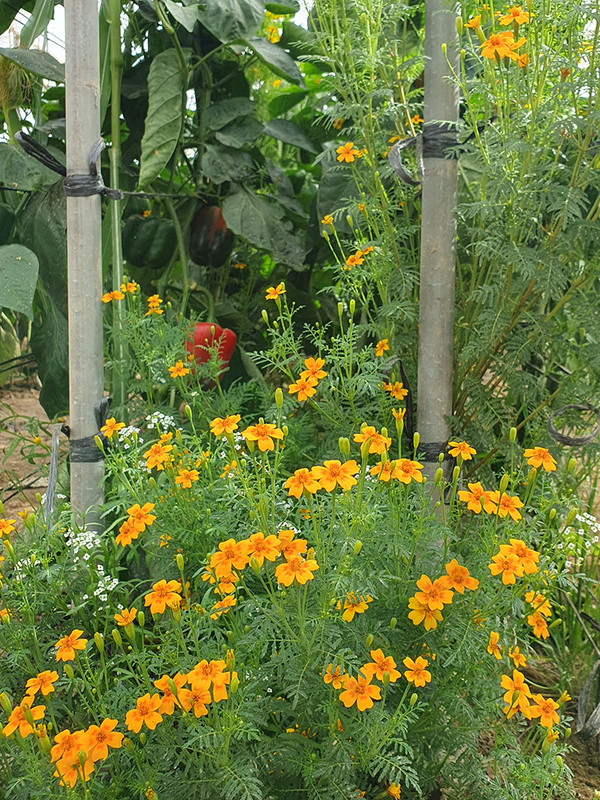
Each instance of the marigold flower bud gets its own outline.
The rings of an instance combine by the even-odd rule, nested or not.
[[[147,738],[145,732],[142,731],[140,734],[139,739],[140,743],[143,745],[145,745]]]
[[[283,425],[281,430],[285,439],[288,435],[289,431],[289,429],[287,425]]]
[[[564,736],[565,740],[568,740],[570,738],[572,731],[571,727],[567,727],[564,732]]]
[[[118,647],[122,647],[122,638],[118,629],[114,628],[111,632],[113,639]]]
[[[350,228],[353,228],[353,220],[351,216],[350,214],[346,215],[346,221]]]
[[[256,557],[253,556],[250,560],[250,566],[253,571],[258,575],[260,572],[261,567],[259,562]]]
[[[364,462],[368,457],[371,445],[371,443],[367,438],[361,445],[360,450],[361,458]]]
[[[517,435],[517,431],[516,427],[511,427],[509,431],[509,440],[510,444],[514,444]]]
[[[30,707],[23,705],[22,708],[24,716],[27,722],[33,727],[35,723],[34,720]]]
[[[145,624],[145,615],[143,611],[139,611],[137,615],[137,621],[139,625],[139,626],[143,628]]]
[[[169,689],[174,696],[177,697],[178,695],[178,688],[176,684],[170,676],[167,680],[167,684]]]
[[[321,234],[324,239],[328,242],[330,237],[326,229],[322,229]]]
[[[551,508],[549,512],[549,520],[553,520],[556,516],[557,513],[556,508]]]
[[[180,429],[177,429],[175,433],[175,438],[177,442],[181,447],[183,443],[183,441],[181,431]]]
[[[313,560],[315,555],[315,549],[314,547],[310,547],[307,553],[307,557],[309,560]]]
[[[176,564],[180,572],[183,572],[184,564],[184,558],[182,554],[181,553],[177,553],[176,558],[175,556]]]
[[[413,446],[415,451],[418,449],[420,441],[420,436],[419,432],[415,432],[413,436]]]
[[[505,473],[500,480],[499,488],[500,494],[504,493],[505,492],[509,482],[509,476]]]
[[[276,406],[279,410],[282,408],[283,402],[283,394],[282,389],[278,387],[275,391],[275,402]]]
[[[65,664],[64,667],[64,671],[68,678],[72,680],[74,677],[74,672],[72,666],[69,664]]]
[[[94,634],[94,641],[97,648],[100,653],[104,653],[104,643],[102,635],[98,632],[97,632],[95,633]]]
[[[350,314],[354,314],[355,312],[356,307],[356,303],[355,299],[351,299],[349,303],[349,308]]]
[[[269,324],[269,320],[268,313],[266,309],[262,309],[261,315],[264,322],[267,326]]]
[[[235,694],[238,690],[240,683],[239,679],[237,675],[238,674],[234,674],[230,681],[230,692],[231,694]]]
[[[227,638],[230,642],[234,640],[235,638],[233,631],[229,630],[227,630],[226,633]]]
[[[396,617],[392,617],[390,621],[390,628],[394,629],[396,627],[397,623],[397,619]]]
[[[562,624],[562,619],[560,618],[558,618],[554,620],[548,627],[549,630],[554,628]]]
[[[47,729],[45,725],[39,725],[37,733],[38,733],[38,743],[40,750],[42,754],[49,755],[51,751],[52,746],[49,738],[47,733]]]
[[[250,632],[250,626],[246,625],[244,627],[244,633],[247,634]]]
[[[543,754],[546,755],[549,751],[551,748],[552,744],[551,740],[550,742],[547,738],[543,741],[541,749]]]
[[[567,474],[569,474],[573,472],[575,468],[576,464],[576,460],[573,458],[571,458],[568,463],[567,466]]]
[[[185,404],[183,410],[186,417],[191,421],[192,417],[192,410],[189,404]]]
[[[446,56],[447,50],[447,45],[446,43],[442,43],[441,47],[442,53],[445,57]]]
[[[149,485],[152,489],[156,489],[157,485],[154,476],[150,476],[148,480]]]
[[[341,317],[344,309],[343,308],[343,304],[340,300],[337,305],[338,316]]]
[[[388,685],[390,681],[390,673],[389,671],[385,671],[382,678],[382,682],[384,686]]]
[[[78,753],[78,760],[79,764],[83,767],[85,764],[87,760],[87,754],[85,750],[80,750]]]
[[[10,715],[12,712],[12,706],[5,692],[1,692],[0,695],[0,705],[6,714]]]
[[[439,466],[436,470],[434,477],[434,484],[436,485],[441,484],[443,476],[443,469]]]
[[[565,523],[566,526],[570,526],[572,524],[576,517],[578,512],[576,508],[571,508],[566,518]]]
[[[372,634],[368,634],[365,638],[365,644],[368,649],[372,644],[374,640],[374,636]]]
[[[341,455],[348,459],[350,454],[350,440],[346,437],[340,437],[338,440],[338,445]]]
[[[11,542],[7,537],[5,540],[4,538],[4,545],[7,552],[9,556],[12,560],[15,560],[15,554],[14,549]]]
[[[415,693],[412,693],[411,698],[410,696],[409,706],[412,707],[415,705],[418,700],[418,695],[415,691]]]
[[[229,671],[233,670],[235,666],[235,658],[233,649],[228,649],[226,653],[226,664]]]
[[[459,37],[463,35],[462,34],[464,29],[464,25],[462,17],[457,16],[455,21],[457,33]]]
[[[361,552],[362,548],[362,541],[360,540],[356,540],[353,547],[354,555],[356,556]]]
[[[130,752],[132,752],[135,748],[135,747],[132,741],[129,737],[125,737],[123,740],[123,746]]]
[[[534,466],[530,471],[526,482],[527,486],[531,486],[533,483],[537,475],[537,470]]]
[[[98,435],[94,435],[94,440],[97,446],[100,450],[102,452],[104,452],[104,448],[103,443],[101,439]]]
[[[460,467],[456,465],[453,469],[452,476],[452,481],[453,483],[457,482],[460,474]]]
[[[179,606],[177,607],[172,609],[172,613],[175,623],[179,623],[181,619],[181,610]]]
[[[560,770],[563,766],[563,760],[562,756],[558,755],[556,757],[556,763]]]

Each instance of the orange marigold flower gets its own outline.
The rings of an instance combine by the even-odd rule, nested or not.
[[[289,495],[298,498],[305,492],[313,494],[322,488],[318,482],[312,469],[300,468],[294,472],[293,476],[287,479],[283,487],[288,489]]]
[[[46,670],[29,679],[26,684],[26,694],[34,697],[38,690],[44,697],[55,691],[54,688],[53,683],[58,680],[58,673],[55,671]]]
[[[211,703],[211,696],[209,690],[205,687],[199,684],[193,685],[191,689],[182,689],[180,693],[181,706],[187,711],[193,710],[195,717],[198,718],[208,714],[207,704]]]
[[[171,378],[182,377],[190,373],[190,368],[184,365],[182,360],[178,360],[175,365],[168,368],[169,373]]]
[[[363,613],[368,609],[368,603],[373,602],[373,598],[369,595],[357,597],[354,592],[347,593],[347,596],[343,603],[343,609],[342,619],[347,622],[351,622],[355,615]],[[338,610],[342,608],[342,604],[340,600],[337,605]]]
[[[392,414],[396,421],[399,422],[404,419],[406,412],[406,408],[400,409],[396,409],[392,408]]]
[[[377,700],[381,700],[381,688],[371,685],[370,680],[363,676],[359,675],[358,678],[351,677],[347,677],[344,684],[344,690],[340,693],[339,698],[346,708],[350,708],[355,702],[360,712],[373,707],[373,699]]]
[[[191,488],[192,483],[199,480],[199,474],[197,470],[178,469],[178,474],[175,478],[175,484],[179,485],[183,488]]]
[[[112,439],[113,434],[118,433],[118,431],[125,427],[125,423],[121,422],[116,422],[116,419],[114,417],[106,420],[105,424],[100,428],[100,432],[103,433],[106,438]]]
[[[419,483],[423,483],[423,476],[419,470],[423,470],[423,466],[418,462],[407,459],[396,459],[391,477],[407,485],[413,480]]]
[[[267,289],[265,297],[266,300],[278,300],[285,292],[285,286],[283,282],[281,282],[275,287],[272,286]]]
[[[15,530],[14,523],[17,520],[11,519],[0,518],[0,536],[7,536]]]
[[[394,683],[401,677],[401,673],[396,668],[396,663],[392,656],[385,656],[381,649],[370,650],[372,661],[367,663],[361,668],[361,672],[368,678],[372,679],[373,675],[382,682],[385,673],[387,672],[389,676],[389,682]]]
[[[208,661],[205,659],[196,664],[192,671],[188,673],[187,678],[191,685],[203,685],[208,688],[211,684],[217,684],[223,682],[224,671],[226,668],[226,662],[222,659]]]
[[[399,800],[401,796],[401,785],[397,783],[391,783],[386,790],[386,794],[396,800]]]
[[[216,418],[211,421],[210,425],[210,429],[213,434],[218,437],[224,434],[230,434],[237,430],[239,421],[242,417],[238,414],[233,415],[228,415],[224,418]]]
[[[57,734],[54,738],[55,743],[52,747],[50,753],[52,763],[62,760],[65,762],[71,762],[77,759],[78,752],[82,749],[83,743],[84,731],[81,730],[71,733],[67,728]]]
[[[357,484],[357,480],[353,477],[360,469],[355,460],[346,461],[343,465],[339,460],[326,460],[323,466],[315,466],[312,470],[313,474],[319,482],[322,488],[326,491],[332,491],[338,486],[345,491],[350,490],[353,486]]]
[[[340,130],[343,124],[344,120],[343,118],[336,118],[332,123],[332,127],[333,127],[338,130]]]
[[[385,391],[389,392],[391,397],[394,399],[401,400],[408,395],[408,391],[403,387],[403,383],[397,381],[393,383],[387,383],[385,382],[382,384]]]
[[[556,461],[546,448],[538,447],[527,449],[524,452],[524,457],[526,458],[529,465],[537,469],[541,467],[548,472],[555,471],[557,463]]]
[[[499,552],[503,555],[514,554],[518,558],[523,570],[527,575],[535,573],[538,571],[537,563],[539,559],[539,552],[529,548],[522,540],[510,539],[510,545],[499,545]]]
[[[428,664],[428,660],[420,656],[415,660],[407,656],[403,661],[403,663],[407,668],[404,674],[407,681],[414,684],[415,688],[424,687],[427,683],[431,681],[431,673],[425,669]]]
[[[447,577],[439,578],[432,582],[430,578],[423,573],[421,577],[416,583],[417,587],[422,591],[416,592],[414,596],[418,602],[425,604],[433,611],[437,610],[441,611],[446,604],[452,603],[453,593],[449,588],[449,581]]]
[[[146,503],[141,507],[136,503],[126,511],[131,519],[132,519],[135,529],[142,533],[145,530],[146,526],[151,526],[156,519],[156,516],[150,513],[155,507],[155,503]]]
[[[249,537],[248,541],[250,549],[247,557],[250,559],[254,558],[258,562],[259,566],[263,565],[265,559],[272,562],[276,560],[280,553],[279,546],[279,541],[277,537],[273,535],[264,536],[263,532],[257,532]]]
[[[321,358],[316,358],[310,357],[304,360],[305,370],[301,372],[300,377],[312,377],[318,380],[323,378],[328,374],[321,368],[325,365],[325,360]]]
[[[307,541],[304,539],[294,539],[295,531],[291,529],[284,529],[278,532],[279,549],[282,556],[288,559],[295,555],[307,552]]]
[[[163,693],[160,704],[157,710],[159,714],[170,715],[174,713],[175,706],[180,707],[179,696],[179,692],[185,685],[188,681],[188,676],[177,672],[172,679],[168,675],[164,674],[160,679],[154,681],[153,685]],[[169,685],[169,681],[172,681],[177,690],[177,697],[172,691]]]
[[[57,648],[56,656],[56,660],[69,661],[75,659],[75,650],[83,650],[87,644],[88,640],[79,638],[83,635],[83,630],[75,629],[67,636],[61,637],[54,646]]]
[[[475,29],[481,26],[481,15],[476,15],[463,25],[467,28]]]
[[[502,656],[499,644],[499,633],[491,631],[489,642],[487,648],[487,652],[495,657],[496,659],[501,660]]]
[[[533,702],[528,710],[530,719],[539,717],[541,726],[549,728],[552,728],[554,723],[559,724],[559,716],[556,710],[560,705],[550,698],[545,698],[540,694],[536,694],[531,696]]]
[[[513,672],[512,680],[508,675],[502,675],[501,681],[501,685],[505,692],[503,699],[508,704],[503,710],[509,720],[518,710],[529,717],[529,711],[531,692],[525,681],[524,675],[515,669]]]
[[[509,515],[514,521],[519,521],[522,517],[518,510],[519,508],[523,508],[524,505],[518,496],[510,496],[505,493],[504,492],[501,497],[499,491],[492,492],[492,501],[498,504],[497,513],[500,518],[504,518]]]
[[[385,436],[376,430],[374,426],[362,425],[360,433],[355,434],[353,438],[354,442],[362,444],[367,442],[369,446],[368,451],[369,454],[373,453],[380,454],[386,451],[391,445],[391,438]]]
[[[144,458],[146,458],[146,466],[148,470],[155,468],[160,471],[164,470],[164,465],[171,460],[170,450],[172,450],[172,445],[163,444],[161,441],[151,446],[149,450],[144,453]]]
[[[545,639],[549,637],[549,632],[548,625],[546,620],[539,611],[536,611],[527,617],[528,624],[533,628],[533,632],[536,638],[543,638]]]
[[[228,612],[231,608],[237,604],[237,600],[234,595],[229,594],[212,606],[211,610],[210,619],[217,620],[222,615]]]
[[[88,758],[82,766],[76,758],[67,760],[63,759],[56,762],[56,769],[52,776],[59,778],[60,785],[66,788],[73,788],[79,778],[86,782],[90,780],[90,776],[95,771],[94,763]]]
[[[299,377],[296,382],[289,385],[288,388],[288,393],[291,394],[298,393],[297,398],[299,402],[303,402],[315,395],[316,391],[317,379],[311,376],[307,376],[305,377]]]
[[[389,482],[389,481],[393,475],[393,471],[395,466],[395,461],[386,460],[388,461],[378,463],[371,468],[370,469],[370,475],[378,476],[378,480],[385,482]]]
[[[419,625],[422,621],[426,630],[436,629],[438,622],[443,620],[442,613],[438,610],[432,610],[427,602],[422,602],[414,596],[409,599],[408,604],[410,611],[408,615],[414,625]]]
[[[471,576],[467,568],[458,564],[457,559],[452,559],[452,561],[445,565],[446,572],[449,578],[449,587],[463,595],[465,588],[472,590],[476,590],[479,585],[479,581]]]
[[[355,159],[360,157],[360,151],[354,147],[354,142],[347,142],[343,145],[339,146],[336,150],[338,162],[352,163]]]
[[[543,615],[547,617],[551,617],[552,613],[549,601],[544,595],[529,590],[525,595],[526,602],[531,603],[536,611],[538,611]]]
[[[106,718],[99,726],[95,724],[91,725],[85,733],[83,738],[84,744],[84,749],[88,754],[88,758],[93,762],[107,758],[109,752],[108,748],[119,748],[122,746],[123,734],[113,730],[118,724],[118,719],[110,719]]]
[[[512,6],[505,14],[500,17],[499,22],[502,25],[509,25],[516,22],[519,25],[529,22],[530,18],[529,12],[525,11],[519,6]]]
[[[465,441],[458,442],[454,441],[450,441],[448,445],[449,447],[449,455],[456,458],[460,456],[463,461],[471,460],[473,455],[475,455],[477,451]]]
[[[424,122],[424,119],[417,113],[411,117],[411,122],[416,125]]]
[[[161,704],[161,699],[157,693],[151,695],[147,693],[142,697],[137,699],[136,704],[136,708],[127,712],[125,722],[128,729],[136,733],[140,731],[143,723],[151,730],[154,730],[158,724],[162,721],[162,715],[157,711]]]
[[[115,542],[123,547],[130,544],[134,540],[138,538],[140,534],[140,529],[136,526],[135,522],[132,518],[128,517],[122,524],[119,529],[119,533],[115,538]]]
[[[211,556],[210,563],[210,567],[214,568],[216,577],[220,578],[230,573],[232,569],[243,570],[248,563],[249,559],[248,555],[250,547],[247,540],[243,540],[238,542],[232,538],[218,544],[218,551]]]
[[[383,357],[384,353],[390,350],[389,341],[387,338],[378,341],[375,346],[375,353],[376,357]]]
[[[522,53],[522,54],[518,56],[517,61],[518,66],[524,68],[528,65],[529,61],[529,57],[528,53]]]
[[[167,607],[174,609],[178,609],[182,599],[180,594],[182,590],[181,582],[175,580],[167,581],[163,579],[159,581],[152,586],[152,592],[145,595],[144,602],[145,606],[150,606],[150,610],[152,614],[160,614],[164,613]]]
[[[326,684],[332,684],[334,689],[339,690],[343,685],[346,677],[342,671],[339,665],[332,672],[333,664],[330,663],[327,667],[324,676],[323,674],[323,679]]]
[[[362,250],[358,249],[355,253],[348,256],[345,261],[345,268],[350,269],[355,266],[363,264],[364,260],[363,256],[364,254]]]
[[[118,626],[124,627],[132,624],[135,622],[137,615],[137,610],[134,606],[130,609],[125,608],[119,613],[114,613],[114,619]]]
[[[503,31],[492,35],[479,46],[482,51],[482,56],[492,59],[498,58],[500,60],[506,57],[515,60],[519,57],[514,51],[520,47],[525,43],[525,38],[521,38],[515,43],[512,31]]]
[[[513,661],[515,668],[526,666],[527,661],[525,656],[520,652],[519,646],[515,646],[514,648],[509,648],[508,654],[509,658]]]
[[[123,292],[119,290],[113,290],[102,295],[101,300],[104,303],[108,303],[115,300],[122,300],[125,296]]]
[[[275,573],[276,580],[285,586],[289,586],[295,581],[301,585],[314,578],[313,572],[320,568],[315,559],[305,559],[298,555],[294,555],[286,559],[286,563],[280,565],[276,568]]]
[[[41,705],[36,706],[32,706],[34,699],[33,695],[26,695],[19,705],[14,708],[9,717],[8,723],[3,727],[2,731],[3,735],[7,737],[11,735],[17,728],[21,737],[24,738],[34,732],[34,728],[27,720],[25,716],[25,711],[30,714],[35,722],[43,718],[45,713],[45,706]]]
[[[516,577],[523,577],[523,568],[517,556],[512,553],[504,555],[500,552],[491,558],[493,563],[488,565],[492,575],[497,575],[502,574],[502,580],[503,584],[507,585],[516,583]]]
[[[489,514],[495,513],[497,509],[497,505],[493,500],[494,492],[484,490],[480,482],[467,484],[470,491],[462,490],[458,492],[459,500],[468,504],[466,508],[479,514],[482,510]]]
[[[333,226],[333,216],[329,214],[325,214],[323,218],[321,220],[321,224],[331,226]]]
[[[245,429],[241,434],[247,441],[253,441],[257,442],[258,447],[261,452],[270,451],[274,450],[274,439],[281,440],[284,438],[283,431],[270,423],[259,423]]]

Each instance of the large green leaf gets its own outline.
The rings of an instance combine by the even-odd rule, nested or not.
[[[284,142],[298,147],[312,153],[317,153],[318,151],[314,144],[308,138],[300,128],[293,121],[282,119],[275,119],[266,123],[264,127],[265,134]]]
[[[18,48],[0,48],[0,55],[18,64],[27,71],[58,83],[63,83],[65,79],[64,72],[64,65],[60,63],[48,53],[37,50],[29,50]]]
[[[277,0],[274,2],[266,2],[265,5],[266,10],[273,14],[279,15],[286,14],[296,14],[300,9],[300,4],[295,0]]]
[[[39,397],[40,403],[50,418],[67,412],[69,405],[68,356],[68,326],[67,319],[53,301],[51,296],[40,286],[37,291],[42,314],[34,323],[30,342],[32,351],[36,359],[38,375],[42,385]]]
[[[0,0],[0,33],[4,33],[9,28],[18,12],[25,4],[26,0]]]
[[[203,121],[208,131],[217,130],[229,124],[238,118],[252,115],[256,102],[244,97],[225,99],[224,100],[209,107],[203,114]]]
[[[42,165],[32,157],[27,155],[18,144],[0,143],[0,184],[20,189],[24,191],[35,191],[45,188],[57,182],[57,174],[48,168]]]
[[[164,4],[175,20],[181,24],[189,33],[193,32],[195,26],[199,20],[199,7],[197,3],[190,5],[186,4],[182,5],[171,0],[162,0]]]
[[[297,65],[288,53],[280,47],[262,38],[253,38],[246,41],[262,62],[266,64],[274,73],[299,86],[304,87],[302,75]]]
[[[263,132],[263,127],[257,120],[252,117],[238,119],[231,124],[215,132],[215,138],[222,144],[234,148],[240,148],[256,140]]]
[[[47,29],[49,22],[53,19],[55,0],[36,0],[35,7],[28,20],[21,30],[20,39],[20,46],[23,48],[29,48],[37,37]]]
[[[299,89],[295,87],[291,87],[290,89],[277,95],[269,102],[268,106],[269,112],[272,118],[278,117],[285,113],[302,101],[308,95],[308,91]]]
[[[187,81],[180,69],[175,48],[170,48],[158,54],[151,63],[148,79],[148,92],[149,102],[141,148],[139,187],[144,187],[157,177],[167,164],[174,152],[180,137],[185,110],[185,91],[187,87]]]
[[[246,152],[218,145],[206,145],[202,160],[202,174],[215,184],[220,184],[226,181],[243,181],[247,179],[253,174],[254,166],[251,157]]]
[[[32,306],[38,276],[39,264],[36,256],[30,249],[18,244],[12,244],[0,247],[0,306],[24,314],[31,319],[33,315]]]
[[[198,16],[201,24],[221,42],[231,42],[252,36],[256,34],[264,18],[265,6],[263,0],[203,0],[202,5],[198,6]]]
[[[247,190],[241,189],[225,198],[222,209],[223,215],[228,228],[259,248],[269,251],[275,261],[296,269],[301,269],[304,263],[305,249],[299,237],[293,234],[291,223],[284,218],[284,213],[280,207]]]

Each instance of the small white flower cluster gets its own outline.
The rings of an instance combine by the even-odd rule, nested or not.
[[[175,422],[173,417],[158,411],[156,411],[146,416],[145,420],[147,424],[146,426],[149,431],[155,429],[157,425],[166,429],[170,427],[176,427]]]
[[[41,563],[37,558],[32,556],[32,557],[18,561],[14,566],[14,580],[18,581],[22,581],[28,569]]]
[[[89,560],[93,551],[100,546],[101,542],[100,537],[93,531],[85,530],[79,531],[68,530],[65,534],[65,543],[72,549],[74,557],[74,562],[81,560],[85,561]]]
[[[118,579],[114,578],[108,574],[104,574],[104,568],[100,564],[98,567],[99,578],[98,583],[93,593],[94,596],[98,598],[101,602],[106,603],[108,599],[108,593],[117,587],[119,583]],[[88,594],[82,596],[83,601],[90,599]]]
[[[130,425],[123,428],[118,431],[119,442],[123,445],[123,449],[129,449],[130,445],[130,441],[136,434],[138,437],[138,442],[143,444],[143,438],[139,436],[140,429],[134,426]]]

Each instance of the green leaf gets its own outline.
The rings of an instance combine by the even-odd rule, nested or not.
[[[199,7],[197,4],[193,5],[180,5],[172,0],[162,0],[164,4],[175,20],[181,24],[189,33],[193,32],[195,26],[199,20]]]
[[[239,98],[233,98],[224,100],[211,106],[204,112],[203,121],[208,131],[217,130],[227,125],[238,118],[251,115],[256,103],[248,98],[241,97]]]
[[[18,48],[0,48],[0,55],[18,64],[27,71],[58,83],[64,83],[65,78],[64,73],[64,65],[60,63],[49,54],[38,50],[29,50]]]
[[[258,121],[251,117],[238,120],[216,132],[214,137],[222,144],[234,148],[240,148],[256,140],[263,132],[263,127]]]
[[[0,143],[0,185],[10,186],[27,191],[34,191],[46,188],[57,182],[57,174],[34,159],[23,151],[18,144]]]
[[[233,42],[256,34],[263,21],[265,8],[262,0],[203,0],[203,5],[198,7],[198,17],[201,24],[221,42]]]
[[[33,316],[32,306],[39,270],[39,264],[36,256],[30,249],[18,244],[11,244],[0,247],[0,306],[26,315],[31,320]]]
[[[19,11],[25,4],[26,0],[0,0],[0,33],[4,33],[9,28]]]
[[[308,90],[301,90],[294,87],[279,94],[270,101],[268,105],[269,112],[272,118],[281,116],[302,101],[308,94]]]
[[[44,289],[40,287],[37,292],[42,311],[41,317],[34,322],[30,343],[32,351],[36,359],[38,373],[42,386],[38,400],[50,418],[66,412],[69,406],[68,367],[68,328],[67,319]]]
[[[295,123],[289,120],[281,119],[275,119],[266,123],[264,127],[265,134],[284,142],[298,147],[313,153],[317,153],[318,151],[315,146]]]
[[[54,14],[54,10],[55,0],[36,0],[35,7],[28,20],[21,30],[20,39],[20,46],[23,48],[29,48],[37,37],[46,30],[49,23],[52,19]]]
[[[274,73],[303,88],[304,88],[302,75],[297,65],[288,53],[280,47],[262,38],[247,39],[246,42],[256,54],[262,62],[266,64]]]
[[[218,145],[206,145],[202,160],[202,174],[215,184],[220,184],[226,181],[243,181],[249,178],[254,172],[254,167],[251,157],[246,152]]]
[[[158,54],[152,61],[148,77],[148,92],[149,102],[141,148],[139,187],[144,187],[157,177],[165,167],[173,154],[180,137],[185,110],[185,98],[186,80],[182,74],[177,58],[177,53],[173,47]]]
[[[267,2],[265,5],[266,10],[271,13],[276,15],[287,14],[295,14],[300,11],[300,6],[297,0],[285,0],[282,2]]]

